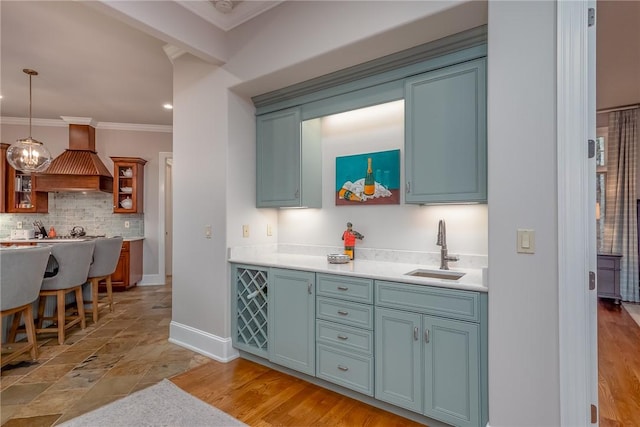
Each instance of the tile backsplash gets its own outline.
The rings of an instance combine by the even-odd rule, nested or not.
[[[51,226],[55,228],[57,235],[68,235],[73,226],[82,226],[87,235],[101,235],[112,236],[119,235],[126,238],[144,236],[144,214],[113,214],[113,197],[111,193],[97,192],[78,193],[69,192],[65,193],[49,193],[48,208],[49,214],[0,214],[0,238],[8,238],[12,229],[17,229],[17,222],[23,222],[23,228],[33,228],[33,221],[40,220],[48,231]],[[125,228],[125,221],[129,221],[129,228]]]

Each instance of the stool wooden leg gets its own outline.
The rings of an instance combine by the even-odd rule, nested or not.
[[[99,312],[98,299],[99,298],[98,291],[99,282],[97,278],[91,278],[90,283],[91,283],[92,291],[92,300],[93,322],[97,323],[99,315],[98,312]]]
[[[78,313],[80,317],[81,330],[86,328],[86,323],[84,305],[82,293],[82,286],[79,286],[75,288],[75,294],[76,302],[78,309]],[[93,303],[95,306],[97,303],[95,300]]]
[[[46,296],[40,296],[39,298],[38,311],[38,319],[37,328],[40,329],[42,328],[44,314],[46,301]]]
[[[22,316],[22,311],[21,313],[20,311],[13,314],[13,320],[7,338],[7,342],[12,343],[14,344],[17,333],[21,316]]]
[[[35,360],[38,358],[38,348],[37,344],[35,328],[33,314],[33,308],[31,304],[26,306],[24,317],[25,326],[26,330],[27,340],[31,345],[31,351],[30,349],[32,359]]]
[[[113,299],[112,282],[111,275],[108,275],[106,279],[106,286],[108,302],[111,313],[112,312],[114,311],[113,304]]]
[[[65,294],[64,290],[60,290],[56,292],[57,298],[57,323],[58,321],[57,328],[59,345],[63,345],[65,337]]]

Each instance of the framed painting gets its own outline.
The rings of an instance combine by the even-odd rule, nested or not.
[[[336,205],[369,205],[400,204],[400,150],[391,150],[389,151],[378,152],[336,157],[336,179],[335,194]]]

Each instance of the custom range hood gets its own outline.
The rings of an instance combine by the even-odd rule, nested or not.
[[[113,189],[113,178],[107,167],[102,162],[95,151],[95,128],[89,124],[83,124],[69,123],[69,148],[63,153],[52,161],[50,165],[44,172],[37,174],[36,183],[36,191],[45,192],[56,192],[99,191],[111,193]],[[67,117],[62,118],[68,122]]]

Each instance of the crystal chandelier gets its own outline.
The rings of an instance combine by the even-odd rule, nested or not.
[[[37,71],[29,69],[23,69],[23,72],[29,75],[29,136],[18,140],[8,148],[6,155],[8,163],[14,168],[27,173],[36,172],[42,172],[48,167],[52,160],[51,154],[42,142],[36,140],[31,137],[32,104],[31,87],[31,80],[33,75],[38,75]]]

